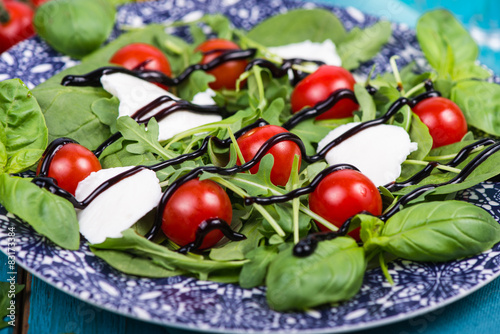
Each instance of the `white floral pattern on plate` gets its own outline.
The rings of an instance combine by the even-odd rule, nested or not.
[[[379,269],[367,271],[360,293],[349,301],[304,312],[277,313],[269,309],[265,299],[265,288],[243,289],[236,285],[208,282],[180,276],[162,279],[139,278],[120,273],[92,254],[84,241],[78,251],[68,251],[55,246],[24,223],[0,207],[0,249],[6,252],[8,228],[13,226],[16,231],[16,247],[18,263],[40,278],[71,295],[98,306],[128,316],[156,323],[183,328],[214,332],[287,332],[328,333],[372,327],[415,316],[445,305],[481,287],[500,275],[500,244],[491,250],[468,259],[438,264],[397,260],[388,265],[396,285],[390,286]],[[131,4],[120,8],[112,38],[119,34],[119,27],[124,25],[133,26],[155,22],[171,22],[187,17],[198,17],[205,13],[222,13],[229,16],[236,27],[248,29],[266,17],[295,8],[320,6],[315,4],[280,0],[267,1],[247,0],[228,0],[212,1],[192,0],[162,1]],[[22,43],[0,56],[0,80],[19,77],[31,88],[63,69],[71,66],[77,62],[55,52],[37,37]],[[402,56],[400,65],[421,57],[413,31],[402,25],[394,25],[393,38],[373,60],[363,65],[358,72],[365,75],[375,62],[380,73],[389,70],[388,59],[393,53]],[[487,209],[500,222],[500,188],[493,183],[484,183],[461,193],[459,197]],[[377,20],[354,9],[327,8],[339,16],[347,28],[371,25]],[[179,36],[185,36],[185,31],[177,30]]]

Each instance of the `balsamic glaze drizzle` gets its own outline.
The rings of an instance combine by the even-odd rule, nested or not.
[[[293,66],[307,62],[312,63],[319,65],[324,65],[325,63],[321,61],[309,60],[298,58],[283,59],[282,63],[279,67],[274,63],[266,59],[261,58],[257,58],[250,61],[248,65],[246,66],[245,71],[249,71],[253,66],[257,66],[268,69],[271,73],[274,78],[280,78],[286,75],[291,71],[293,75],[290,81],[291,85],[294,86],[302,79],[305,74],[301,71],[294,69]]]
[[[207,234],[214,230],[218,230],[222,232],[229,240],[234,241],[240,241],[246,239],[245,235],[238,233],[232,230],[227,222],[222,219],[216,218],[209,218],[211,219],[204,220],[199,226],[195,234],[195,240],[191,243],[184,246],[179,249],[178,252],[183,254],[197,250],[200,248],[204,239]]]
[[[173,78],[170,77],[161,72],[141,69],[139,70],[129,70],[122,67],[114,66],[103,67],[84,75],[68,75],[63,78],[60,85],[69,86],[85,86],[102,87],[100,79],[103,75],[107,75],[115,73],[125,73],[150,82],[154,82],[162,84],[166,86],[177,86],[187,79],[194,71],[198,70],[209,71],[225,62],[233,60],[239,60],[254,57],[256,53],[257,49],[249,49],[245,50],[225,50],[222,54],[206,64],[195,64],[188,67],[177,77]]]

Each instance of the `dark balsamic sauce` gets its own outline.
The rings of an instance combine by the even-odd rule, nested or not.
[[[245,50],[225,50],[222,54],[206,64],[195,64],[188,67],[177,77],[172,78],[159,71],[146,70],[142,68],[138,70],[129,70],[122,67],[115,66],[103,67],[84,75],[68,75],[63,78],[60,85],[69,86],[85,86],[102,87],[100,79],[103,75],[107,75],[115,73],[124,73],[147,81],[161,84],[167,86],[177,86],[187,79],[194,71],[198,70],[209,71],[226,62],[234,60],[239,60],[254,57],[256,53],[256,49],[249,49]]]
[[[274,78],[280,78],[286,75],[291,71],[292,76],[290,79],[290,83],[293,87],[308,74],[293,68],[293,65],[301,64],[306,62],[313,63],[317,65],[324,65],[325,63],[321,61],[309,60],[298,58],[283,59],[283,61],[280,66],[266,59],[260,58],[251,60],[247,66],[246,65],[245,71],[249,71],[253,66],[257,66],[268,69],[271,73]]]
[[[236,232],[232,230],[227,222],[222,219],[216,218],[212,218],[204,221],[200,224],[196,232],[195,237],[195,241],[184,246],[179,249],[178,252],[184,254],[188,252],[192,252],[200,249],[204,239],[210,232],[214,230],[218,230],[222,232],[225,237],[232,241],[238,241],[245,240],[246,236],[242,234]]]

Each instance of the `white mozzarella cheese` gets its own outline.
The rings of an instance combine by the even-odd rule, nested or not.
[[[418,144],[411,142],[409,135],[403,128],[393,125],[381,124],[361,131],[329,150],[325,158],[330,165],[344,163],[352,164],[356,167],[372,181],[377,186],[382,186],[394,181],[401,175],[401,164],[405,161],[407,156],[418,148]],[[342,125],[333,130],[323,139],[318,143],[318,152],[333,140],[360,123],[350,123]]]
[[[330,40],[328,39],[321,43],[317,43],[307,40],[303,42],[274,47],[269,47],[268,50],[282,58],[299,58],[318,61],[321,61],[328,65],[341,66],[342,61],[340,57],[337,53],[335,44]],[[313,69],[317,67],[315,64]]]
[[[121,180],[101,193],[83,210],[77,210],[80,232],[91,244],[101,243],[108,238],[118,238],[122,236],[121,232],[131,227],[142,217],[158,205],[162,195],[161,188],[155,172],[148,170],[143,170]],[[88,197],[95,189],[107,180],[133,167],[117,167],[115,168],[103,169],[92,173],[78,184],[75,194],[76,199],[81,201]]]
[[[119,117],[124,116],[131,116],[138,110],[158,98],[164,95],[170,96],[173,100],[179,100],[179,98],[154,84],[127,74],[121,73],[115,73],[102,76],[101,81],[104,89],[114,96],[118,98],[120,102],[119,109]],[[171,114],[159,121],[159,141],[167,140],[177,134],[195,127],[222,120],[222,116],[215,114],[202,114],[184,110],[180,110]],[[166,107],[175,101],[164,104],[148,113],[145,117],[152,117],[157,111]],[[204,101],[207,101],[205,96]]]

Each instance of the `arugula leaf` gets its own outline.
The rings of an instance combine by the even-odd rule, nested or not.
[[[315,42],[322,42],[327,39],[331,39],[336,45],[342,42],[346,36],[346,32],[344,27],[340,20],[332,12],[322,9],[296,9],[283,14],[274,16],[265,20],[254,27],[248,32],[247,37],[265,46],[278,46],[301,42],[308,40]]]
[[[212,260],[224,261],[233,260],[242,260],[246,258],[246,254],[250,251],[258,247],[259,243],[264,237],[259,230],[260,224],[257,220],[249,221],[244,224],[242,230],[238,232],[245,235],[247,239],[241,241],[235,242],[230,242],[225,245],[221,247],[211,249],[209,256]]]
[[[362,111],[361,122],[363,122],[375,119],[376,115],[376,108],[375,103],[372,97],[368,92],[363,85],[356,83],[354,87],[355,96],[360,106],[360,110]]]
[[[357,27],[353,28],[337,46],[338,53],[342,60],[342,67],[343,67],[349,70],[356,69],[361,63],[369,60],[375,56],[380,50],[383,45],[387,43],[392,33],[391,24],[386,21],[379,21],[373,25],[364,29],[361,29]]]
[[[122,116],[117,121],[117,127],[125,139],[136,142],[136,144],[130,144],[126,146],[128,152],[140,155],[146,152],[151,152],[156,154],[167,160],[174,157],[172,153],[164,149],[158,142],[159,128],[158,124],[154,118],[150,119],[147,126],[139,124],[131,118],[127,116]]]
[[[224,270],[239,269],[247,261],[219,261],[207,260],[202,257],[191,255],[185,255],[172,251],[165,247],[154,243],[137,234],[133,229],[128,229],[122,232],[122,238],[109,238],[104,242],[100,244],[92,245],[91,250],[111,250],[124,252],[141,259],[149,259],[156,265],[171,271],[179,270],[189,272],[195,274],[201,279],[207,279],[210,275]],[[122,259],[129,261],[129,257],[122,255]],[[142,272],[142,276],[149,274],[146,272]],[[130,268],[125,263],[124,268]],[[132,267],[131,270],[136,270]],[[140,272],[135,274],[141,274]]]
[[[13,173],[17,173],[25,170],[37,162],[40,158],[47,145],[48,139],[48,133],[44,118],[36,100],[26,86],[18,79],[13,79],[0,82],[0,172]]]
[[[29,224],[40,234],[45,236],[57,245],[67,249],[75,250],[79,248],[80,234],[75,210],[73,206],[70,202],[39,187],[32,183],[30,179],[10,176],[7,174],[0,174],[0,203],[9,211],[25,221]]]
[[[369,239],[368,242],[380,246],[383,250],[405,259],[417,261],[447,261],[474,255],[490,248],[500,241],[500,225],[490,214],[483,209],[470,203],[459,201],[436,202],[422,203],[405,209],[397,213],[387,221],[380,235]]]
[[[295,309],[302,310],[327,303],[331,303],[351,298],[358,292],[361,286],[366,266],[363,249],[357,245],[354,239],[346,237],[339,237],[333,240],[320,242],[314,253],[307,257],[297,257],[292,254],[292,247],[283,251],[273,259],[269,267],[266,279],[267,291],[267,300],[271,308],[277,311],[285,311]]]

